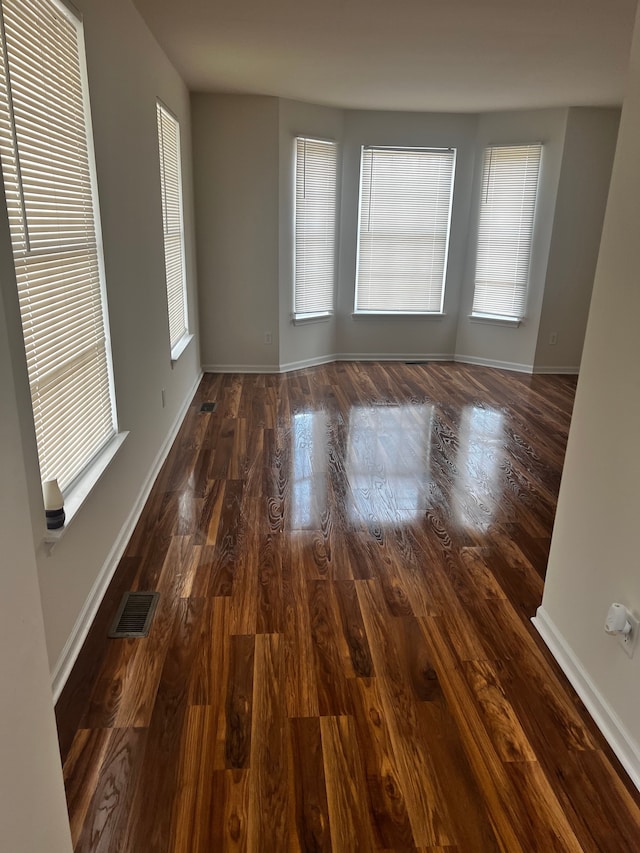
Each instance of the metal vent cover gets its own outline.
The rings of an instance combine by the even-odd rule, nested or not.
[[[128,592],[124,594],[108,636],[110,638],[139,638],[148,636],[152,619],[159,597],[159,592]]]
[[[203,402],[200,408],[200,412],[209,413],[215,412],[217,408],[217,402]]]

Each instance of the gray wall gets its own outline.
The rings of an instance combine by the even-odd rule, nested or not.
[[[142,492],[158,456],[201,372],[197,336],[175,364],[170,363],[156,120],[156,100],[158,96],[181,120],[185,225],[187,236],[186,256],[191,330],[198,331],[195,273],[189,96],[183,83],[158,46],[129,0],[114,0],[107,5],[96,0],[78,0],[84,22],[104,253],[119,428],[131,433],[51,554],[43,547],[44,519],[28,389],[24,372],[15,375],[17,407],[25,449],[25,467],[50,666],[55,675],[68,649],[68,643],[82,627],[83,608],[113,565],[121,534]],[[2,279],[7,305],[8,338],[14,352],[24,361],[14,280]],[[166,405],[161,405],[164,388]]]
[[[51,554],[44,546],[45,526],[33,422],[7,220],[2,202],[0,239],[0,453],[4,488],[0,520],[2,551],[0,578],[0,673],[4,686],[0,732],[0,821],[3,849],[24,853],[71,851],[71,846],[53,712],[51,673],[61,682],[66,655],[87,626],[87,605],[113,568],[124,532],[160,453],[200,375],[200,361],[197,336],[175,364],[170,363],[155,101],[158,96],[181,120],[184,202],[190,325],[195,332],[198,326],[195,275],[189,97],[182,81],[162,53],[129,0],[75,0],[83,14],[100,204],[119,429],[129,431],[129,436]]]
[[[473,170],[480,158],[478,128],[496,126],[492,117],[341,113],[270,98],[196,95],[193,99],[195,156],[197,167],[201,321],[204,364],[253,366],[263,370],[333,354],[450,353],[464,340],[465,354],[514,361],[533,353],[529,343],[492,351],[491,339],[465,339],[464,312],[468,306],[470,261],[464,256],[472,207]],[[14,851],[68,851],[69,843],[53,720],[48,668],[55,673],[86,618],[83,608],[108,574],[136,505],[199,377],[200,357],[197,336],[176,364],[171,365],[167,325],[155,109],[158,96],[181,120],[191,330],[197,331],[189,95],[129,0],[76,0],[84,15],[119,423],[130,435],[51,555],[45,550],[42,500],[6,217],[0,217],[0,452],[5,489],[0,520],[3,552],[0,592],[3,637],[0,666],[6,690],[0,730],[0,818],[5,846]],[[614,597],[640,608],[633,534],[637,504],[638,459],[632,448],[640,428],[640,410],[623,368],[639,359],[634,309],[638,300],[640,197],[636,154],[640,137],[640,56],[635,46],[632,93],[627,103],[601,260],[561,498],[544,605],[584,667],[637,739],[638,679],[632,680],[640,655],[629,663],[600,631],[604,609]],[[405,320],[351,319],[356,220],[358,147],[364,142],[458,146],[459,153],[455,221],[445,319]],[[290,139],[296,133],[334,136],[345,140],[340,266],[341,294],[335,321],[311,328],[290,326],[291,184]],[[569,239],[557,257],[551,251],[546,297],[537,292],[545,328],[559,329],[567,305],[556,297],[572,263]],[[605,151],[612,139],[611,115],[599,131],[600,112],[570,114],[562,169],[569,169],[581,131],[590,126],[594,150]],[[580,181],[568,171],[553,226],[569,231],[572,211],[585,202],[572,196]],[[545,112],[508,118],[544,142]],[[605,196],[607,163],[603,164],[588,230],[597,231],[597,208]],[[573,276],[584,303],[590,284],[586,272]],[[616,412],[616,435],[602,454],[603,440],[611,429],[611,412]],[[555,118],[552,140],[559,146],[564,119]],[[11,637],[25,627],[31,633],[18,647]],[[554,210],[556,176],[544,209]],[[600,535],[603,506],[607,508],[607,537]],[[272,331],[273,344],[264,345],[264,331]]]
[[[278,230],[279,100],[271,97],[195,94],[192,98],[196,213],[202,353],[202,362],[206,370],[222,365],[232,369],[237,366],[259,370],[277,369],[279,362],[279,298],[278,267],[279,257]],[[272,332],[272,345],[265,345],[264,332]]]
[[[190,325],[197,333],[197,301],[195,271],[189,98],[185,86],[128,0],[113,0],[107,6],[99,0],[79,0],[78,5],[83,14],[101,214],[117,408],[120,428],[131,434],[50,557],[39,547],[38,564],[49,659],[54,668],[142,488],[167,435],[200,373],[200,360],[197,336],[173,366],[170,358],[162,228],[155,98],[160,98],[179,119],[181,130],[186,251]],[[36,539],[42,534],[39,519],[35,523]],[[31,488],[39,492],[39,482],[31,480]],[[162,389],[165,389],[166,407],[162,408]]]
[[[2,849],[16,853],[34,853],[45,850],[51,853],[70,853],[72,849],[56,733],[48,663],[27,492],[24,453],[32,448],[22,445],[14,371],[19,381],[27,381],[23,350],[11,351],[12,329],[6,322],[5,301],[11,314],[15,309],[15,301],[6,290],[0,296],[0,467],[3,487],[0,491],[0,540],[3,546],[0,561],[0,680],[2,687],[0,722],[0,830]],[[8,232],[3,191],[0,186],[0,278],[16,288]],[[27,433],[26,446],[31,444]]]
[[[640,399],[637,366],[640,361],[640,337],[637,326],[640,309],[640,173],[637,154],[640,149],[640,25],[636,23],[630,73],[623,110],[589,318],[540,617],[550,628],[556,650],[564,651],[572,670],[587,684],[611,731],[620,725],[628,737],[625,747],[633,760],[636,784],[640,783],[640,647],[631,661],[602,628],[610,603],[620,601],[640,615],[640,570],[638,562],[638,534],[640,463],[637,440],[640,435]]]
[[[470,239],[467,248],[465,281],[462,299],[460,303],[458,332],[455,349],[458,359],[518,369],[529,368],[533,365],[547,271],[547,265],[563,150],[567,109],[486,114],[480,117],[476,142],[477,169],[471,211]],[[470,319],[473,299],[476,253],[475,244],[479,218],[483,149],[489,145],[527,144],[541,141],[544,146],[536,210],[535,236],[531,260],[526,319],[517,327]]]
[[[193,95],[196,213],[203,364],[206,369],[282,370],[338,358],[451,358],[525,370],[546,369],[550,358],[563,358],[566,369],[578,371],[580,339],[591,291],[599,224],[603,218],[615,133],[615,110],[538,110],[477,115],[433,114],[337,110],[264,96]],[[457,161],[444,312],[442,317],[353,317],[357,239],[360,151],[363,144],[456,147]],[[520,144],[540,140],[544,148],[527,318],[519,327],[470,321],[483,149],[488,144]],[[296,325],[292,322],[293,256],[293,141],[296,134],[324,137],[340,141],[342,171],[339,219],[337,302],[335,315],[328,320]],[[560,345],[546,355],[541,344],[548,328],[559,332]],[[264,345],[264,331],[272,331],[273,345]],[[584,187],[585,169],[591,169],[591,186]]]
[[[345,353],[452,353],[469,267],[464,255],[470,207],[477,117],[339,113],[269,98],[197,95],[193,97],[195,158],[197,165],[200,289],[204,364],[266,367]],[[0,597],[3,630],[31,629],[30,639],[19,646],[5,637],[0,656],[4,685],[12,685],[3,705],[0,739],[1,822],[4,844],[14,851],[69,849],[45,652],[54,673],[82,626],[83,609],[112,567],[122,536],[167,441],[199,377],[200,357],[197,336],[176,364],[171,365],[167,324],[155,108],[158,96],[181,120],[190,326],[197,333],[189,95],[129,0],[76,0],[84,16],[119,423],[130,435],[50,556],[44,546],[43,508],[6,217],[0,217],[0,391],[2,398],[0,454],[9,502],[3,501],[0,521],[3,549]],[[630,450],[640,427],[640,412],[619,365],[634,364],[639,356],[633,309],[639,292],[633,277],[640,263],[637,235],[640,222],[636,153],[640,136],[640,72],[635,49],[633,93],[628,104],[615,178],[615,203],[609,215],[586,354],[586,374],[579,393],[545,604],[598,684],[638,737],[632,710],[640,698],[626,683],[639,658],[621,661],[597,633],[604,608],[614,596],[640,606],[632,533],[636,506],[637,458]],[[458,146],[459,152],[455,221],[445,318],[438,320],[351,320],[355,247],[357,151],[361,142],[395,143]],[[335,321],[312,329],[289,324],[291,234],[286,232],[291,203],[290,138],[295,133],[343,136],[345,157],[340,254],[341,295]],[[619,414],[616,438],[603,465],[601,449],[613,410]],[[602,504],[616,510],[607,538],[596,536]],[[564,307],[545,297],[544,321],[554,328]],[[576,600],[566,624],[561,620],[564,603]],[[570,194],[567,189],[562,222],[570,221]],[[541,137],[533,113],[525,125]],[[264,331],[272,331],[273,344],[264,345]],[[484,343],[476,342],[476,351],[485,356]],[[574,120],[594,123],[597,115]],[[599,136],[604,151],[608,131]]]
[[[458,309],[468,235],[468,221],[474,159],[474,142],[477,119],[474,115],[465,115],[348,111],[345,116],[339,282],[337,345],[340,354],[371,358],[390,356],[442,355],[452,357],[454,352]],[[357,244],[358,210],[361,146],[365,144],[440,147],[453,147],[457,149],[456,170],[444,308],[445,316],[431,317],[397,317],[353,316]]]
[[[280,342],[279,363],[284,370],[301,365],[309,361],[316,362],[333,359],[336,349],[336,314],[326,320],[296,324],[292,322],[293,301],[293,264],[294,246],[293,223],[295,188],[294,179],[294,140],[296,136],[309,136],[342,142],[344,129],[344,115],[342,111],[288,100],[280,100],[279,141],[279,284]],[[343,148],[339,145],[339,167],[340,169]]]
[[[536,369],[577,369],[580,363],[607,199],[620,117],[619,109],[571,108],[568,114],[560,180],[558,190],[542,311],[535,357]],[[557,344],[550,345],[551,333],[557,334]]]

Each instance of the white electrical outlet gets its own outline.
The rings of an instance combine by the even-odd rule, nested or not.
[[[272,332],[268,331],[267,330],[264,334],[264,344],[267,345],[271,345],[272,343]]]
[[[558,339],[558,333],[556,332],[552,332],[549,337],[549,344],[552,345],[557,345]]]
[[[165,408],[166,404],[166,397],[165,388],[161,389],[161,394],[162,408]]]
[[[630,659],[633,656],[637,642],[640,625],[640,621],[631,612],[627,610],[627,618],[633,628],[630,633],[626,635],[620,634],[617,640]]]

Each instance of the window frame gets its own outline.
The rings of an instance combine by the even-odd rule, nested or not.
[[[61,240],[58,244],[31,249],[28,220],[29,214],[25,199],[25,185],[22,174],[23,162],[20,158],[20,145],[14,105],[16,90],[11,79],[12,75],[10,55],[14,50],[19,57],[34,43],[43,44],[35,38],[28,43],[22,42],[17,49],[7,45],[5,10],[0,19],[3,46],[0,64],[5,86],[9,128],[7,142],[2,142],[9,147],[16,163],[13,180],[20,200],[16,203],[20,209],[21,230],[16,230],[17,243],[11,240],[16,279],[29,275],[29,265],[37,264],[39,258],[55,257],[56,253],[69,254],[73,248],[84,257],[89,257],[87,270],[94,264],[95,283],[88,292],[100,305],[100,324],[93,323],[95,329],[101,329],[102,338],[95,338],[97,353],[102,348],[103,356],[94,355],[90,362],[94,365],[99,364],[106,377],[106,392],[101,398],[110,427],[98,445],[86,441],[79,444],[87,451],[79,454],[77,464],[64,475],[57,469],[47,471],[47,464],[43,458],[52,439],[38,441],[39,430],[50,417],[38,418],[41,425],[36,432],[36,442],[42,479],[58,478],[63,492],[68,524],[116,453],[127,434],[118,431],[118,422],[113,367],[101,220],[83,23],[81,17],[60,0],[40,0],[40,5],[51,10],[67,22],[75,31],[75,50],[70,54],[72,73],[77,75],[78,87],[66,80],[64,89],[76,94],[81,105],[81,117],[86,155],[87,195],[93,219],[93,231],[89,240],[86,236],[79,242]],[[36,422],[35,410],[41,407],[36,401],[34,388],[38,387],[42,371],[32,372],[27,363],[35,426]],[[65,446],[74,446],[75,422],[62,430],[56,421],[56,436],[61,435],[65,440]],[[42,168],[40,182],[31,183],[30,193],[35,186],[52,194],[46,176],[51,173]],[[66,325],[56,338],[62,342],[69,339],[69,332],[77,336],[77,328]],[[27,122],[38,127],[32,112],[27,112]],[[62,363],[72,366],[77,359],[70,357]],[[22,303],[19,299],[22,325],[25,332]],[[58,146],[53,161],[65,151]],[[44,136],[50,144],[55,137],[49,134]],[[20,236],[25,250],[19,252]],[[85,383],[81,380],[75,387],[80,389]],[[56,531],[54,538],[58,539],[63,531]],[[6,195],[7,180],[2,174]],[[34,72],[28,71],[24,75],[29,78]],[[25,290],[28,299],[29,285]]]
[[[359,180],[356,260],[353,317],[374,316],[444,317],[444,308],[448,270],[451,233],[457,162],[457,151],[456,147],[372,145],[361,145]],[[361,244],[364,182],[365,151],[398,152],[419,152],[439,154],[448,153],[452,154],[450,185],[448,195],[448,208],[446,220],[446,235],[443,254],[442,282],[440,287],[439,306],[437,310],[412,310],[403,305],[398,310],[381,308],[362,308],[359,304],[361,261]]]
[[[156,98],[156,121],[158,145],[158,156],[160,183],[163,251],[165,274],[165,292],[167,299],[167,319],[172,363],[176,362],[194,336],[190,332],[186,266],[182,161],[181,130],[179,119],[160,98]],[[177,198],[179,227],[176,233],[171,233],[167,223],[167,188],[165,178],[168,162],[165,156],[166,150],[162,129],[162,120],[166,120],[174,124],[176,137],[176,157],[174,166],[177,174]],[[179,237],[180,247],[180,267],[181,285],[180,289],[181,335],[172,341],[171,327],[172,305],[172,294],[170,286],[170,270],[168,262],[168,237]]]
[[[531,268],[537,230],[538,208],[544,153],[544,144],[540,142],[529,143],[491,144],[484,147],[482,153],[483,164],[480,180],[477,227],[476,231],[475,254],[472,305],[469,319],[475,322],[484,322],[498,325],[517,326],[526,320],[531,280]],[[492,153],[518,149],[528,152],[537,150],[537,169],[532,203],[527,212],[526,217],[531,223],[527,230],[528,238],[525,282],[519,288],[516,281],[511,284],[512,301],[516,302],[518,288],[522,293],[512,312],[502,313],[475,307],[478,294],[480,257],[483,222],[483,214],[491,215],[491,210],[483,205],[483,197],[488,194],[490,185],[492,164]],[[524,185],[525,177],[520,197],[523,201],[526,190]],[[521,215],[519,231],[525,217]],[[491,233],[484,240],[491,240]],[[521,245],[519,241],[517,247],[518,252]],[[489,301],[485,298],[484,305]]]
[[[317,321],[327,321],[335,312],[337,281],[337,267],[339,215],[340,157],[339,143],[333,139],[298,134],[293,137],[293,230],[292,319],[294,324],[302,324]],[[298,238],[298,146],[299,142],[325,145],[333,149],[335,156],[332,245],[330,249],[332,260],[331,287],[325,291],[328,307],[312,311],[298,310]]]

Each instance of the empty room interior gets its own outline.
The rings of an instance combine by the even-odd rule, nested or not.
[[[11,853],[208,853],[212,851],[640,851],[640,570],[634,532],[639,514],[640,334],[630,328],[640,310],[640,29],[633,0],[542,2],[402,0],[398,3],[186,0],[3,0],[0,4],[0,154],[3,176],[0,210],[1,565],[0,578],[0,848]]]

